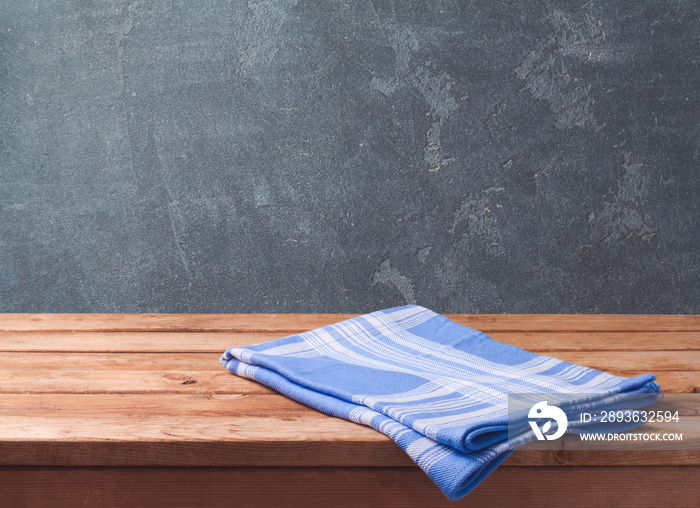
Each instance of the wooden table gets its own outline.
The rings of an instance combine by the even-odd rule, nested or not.
[[[217,361],[227,347],[259,343],[346,319],[352,315],[306,315],[0,314],[0,507],[146,506],[150,507],[289,506],[629,506],[700,506],[700,451],[619,452],[597,451],[517,451],[464,500],[452,504],[389,438],[369,428],[317,413],[258,384],[229,374]],[[655,372],[663,392],[698,392],[700,385],[700,316],[450,315],[453,320],[483,331],[496,339],[531,350],[624,376]]]

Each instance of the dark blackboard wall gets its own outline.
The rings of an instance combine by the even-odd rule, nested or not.
[[[348,1],[2,1],[0,9],[0,312],[363,312],[413,301],[441,312],[624,313],[699,313],[700,309],[700,2],[695,1]]]

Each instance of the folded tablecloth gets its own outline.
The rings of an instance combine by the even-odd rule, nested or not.
[[[483,333],[461,325],[420,306],[410,305],[378,311],[317,329],[261,344],[227,349],[220,362],[234,374],[258,381],[302,403],[328,414],[370,426],[392,438],[433,480],[450,500],[459,499],[473,489],[510,454],[515,446],[536,439],[523,414],[522,432],[509,435],[508,393],[556,393],[565,408],[576,409],[614,404],[620,394],[657,393],[659,388],[652,373],[630,378],[617,377],[597,370],[536,354],[493,340]]]

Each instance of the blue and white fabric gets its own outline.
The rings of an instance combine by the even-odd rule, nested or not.
[[[455,500],[467,494],[512,453],[514,446],[535,439],[526,420],[522,421],[522,433],[508,438],[508,393],[557,393],[565,407],[598,406],[614,403],[616,395],[634,393],[655,393],[659,391],[654,375],[647,374],[632,378],[625,378],[526,351],[520,348],[493,340],[483,333],[464,326],[420,306],[410,305],[375,312],[324,327],[261,344],[227,349],[220,361],[232,373],[264,384],[295,400],[328,414],[372,427],[390,437],[425,471],[450,499]],[[601,395],[595,399],[581,400],[583,393]]]

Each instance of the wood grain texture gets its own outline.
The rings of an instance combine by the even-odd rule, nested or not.
[[[89,332],[26,331],[14,332],[0,331],[0,352],[128,352],[177,353],[186,352],[215,353],[219,355],[229,347],[250,345],[265,342],[287,336],[284,332],[237,333],[233,332]],[[565,332],[551,331],[531,332],[495,331],[488,334],[491,338],[535,352],[548,353],[564,352],[625,351],[700,351],[700,331],[682,332]]]
[[[7,314],[0,315],[0,331],[178,331],[187,332],[200,331],[223,332],[267,332],[296,333],[331,324],[357,316],[357,314],[53,314]],[[489,314],[447,314],[449,318],[461,324],[487,332],[500,331],[572,331],[576,332],[595,331],[700,331],[700,316],[696,315],[511,315]]]
[[[219,368],[219,371],[178,368],[140,369],[138,364],[119,364],[112,369],[104,367],[92,369],[88,364],[82,368],[74,363],[63,369],[54,367],[50,369],[28,368],[24,365],[8,369],[0,369],[0,393],[128,393],[237,394],[270,394],[272,390],[257,382],[241,378]],[[629,370],[625,365],[622,369],[606,368],[606,372],[625,377],[632,377],[643,374],[651,370],[657,374],[657,380],[663,393],[692,393],[700,391],[700,376],[697,371],[662,371],[653,369]],[[593,362],[587,362],[589,367],[602,368]]]
[[[680,466],[566,467],[509,467],[503,464],[464,499],[451,503],[423,472],[414,467],[398,468],[142,468],[0,467],[0,491],[7,506],[73,508],[77,506],[174,508],[250,506],[265,507],[381,507],[390,506],[413,507],[566,507],[593,506],[631,508],[658,506],[700,507],[700,487],[696,468]]]
[[[257,486],[246,500],[257,506],[286,504],[321,505],[370,505],[439,506],[448,502],[432,483],[389,438],[369,428],[320,413],[295,402],[258,383],[232,375],[218,363],[225,348],[264,342],[338,321],[351,315],[15,315],[0,315],[0,490],[31,507],[50,497],[61,501],[51,506],[144,506],[158,506],[231,505],[229,485]],[[461,316],[451,318],[486,332],[495,339],[535,352],[627,377],[653,372],[665,393],[698,392],[700,385],[700,321],[699,316]],[[562,506],[574,491],[605,506],[643,506],[670,499],[686,501],[698,499],[697,482],[688,488],[689,479],[700,475],[700,451],[661,450],[657,451],[538,450],[520,449],[466,499],[469,506],[543,506],[543,485],[554,486],[553,506]],[[654,475],[655,490],[647,487],[649,474]],[[659,490],[659,479],[667,478],[667,485]]]
[[[408,457],[385,436],[367,427],[324,415],[280,395],[148,394],[5,394],[0,400],[0,465],[168,465],[231,466],[302,465],[390,466],[410,464]],[[682,452],[666,451],[656,455],[645,453],[636,457],[624,451],[617,452],[588,450],[573,454],[567,450],[539,451],[521,450],[527,460],[513,463],[523,465],[546,464],[659,464],[661,460],[670,464],[700,465],[700,452]],[[691,423],[689,428],[674,426],[674,431],[687,433],[700,425]]]

